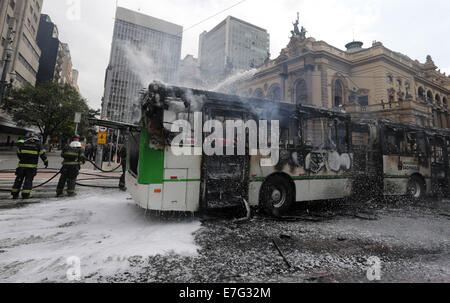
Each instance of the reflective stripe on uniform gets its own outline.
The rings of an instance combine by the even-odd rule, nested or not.
[[[36,155],[40,154],[36,151],[28,150],[18,150],[18,154],[25,154]]]
[[[37,164],[19,164],[19,167],[24,168],[37,168]]]
[[[32,190],[23,190],[22,193],[29,194],[27,193],[31,193]]]
[[[20,191],[20,189],[13,188],[11,191],[12,193],[16,193]]]
[[[78,162],[63,162],[63,165],[79,165],[82,163]]]
[[[39,154],[42,155],[46,153],[46,151],[45,150],[41,150]]]
[[[78,153],[72,152],[67,152],[63,153],[63,156],[74,156],[78,157],[80,155]]]

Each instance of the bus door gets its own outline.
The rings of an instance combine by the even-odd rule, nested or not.
[[[376,124],[364,123],[359,124],[355,123],[351,125],[352,141],[352,149],[354,160],[353,170],[354,180],[354,185],[353,189],[355,194],[367,195],[368,193],[377,195],[383,192],[383,158],[378,131],[379,129]]]
[[[223,147],[223,155],[206,155],[204,149],[202,160],[201,207],[203,210],[228,208],[242,205],[242,199],[248,200],[248,189],[249,167],[250,159],[248,149],[244,155],[237,155],[236,144],[237,133],[235,129],[235,140],[228,140],[227,138],[225,125],[227,120],[242,120],[245,122],[248,118],[245,112],[227,110],[223,109],[205,109],[205,120],[216,120],[221,122],[224,127],[223,137],[208,143],[215,147],[217,143]],[[234,145],[234,155],[227,155],[227,146]],[[204,143],[207,139],[210,134],[205,134]],[[247,135],[246,140],[248,141]]]
[[[431,157],[431,167],[432,189],[433,193],[441,196],[446,194],[448,190],[448,155],[447,146],[445,138],[436,135],[430,139]]]

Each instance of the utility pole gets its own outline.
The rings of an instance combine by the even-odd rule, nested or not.
[[[6,55],[4,61],[2,74],[0,82],[0,106],[3,101],[3,98],[6,85],[6,76],[8,72],[9,64],[11,62],[11,58],[14,52],[12,45],[14,41],[14,36],[15,32],[12,27],[9,27],[9,32],[7,40],[8,44],[7,48],[5,49]]]

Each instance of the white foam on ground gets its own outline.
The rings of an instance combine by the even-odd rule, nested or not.
[[[144,211],[138,208],[128,194],[109,191],[102,191],[92,195],[81,196],[74,199],[67,199],[33,205],[23,208],[0,211],[0,282],[32,282],[49,281],[68,282],[66,275],[68,269],[67,258],[75,256],[81,259],[81,278],[110,275],[129,268],[128,258],[134,256],[146,257],[159,254],[174,253],[185,255],[195,255],[197,251],[193,234],[201,226],[197,220],[178,222],[162,222],[144,217]]]

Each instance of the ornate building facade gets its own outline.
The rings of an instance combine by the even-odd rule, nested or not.
[[[330,45],[323,41],[316,41],[313,37],[306,38],[306,31],[303,27],[299,30],[297,20],[289,43],[275,60],[268,61],[262,66],[251,80],[241,83],[234,92],[242,95],[293,103],[303,103],[325,108],[341,108],[356,117],[367,118],[384,118],[400,122],[445,128],[450,128],[450,121],[448,111],[448,101],[450,97],[450,78],[438,70],[430,56],[428,56],[425,63],[414,60],[400,53],[389,50],[380,42],[374,41],[370,48],[363,48],[363,43],[354,41],[346,45],[345,51]]]

